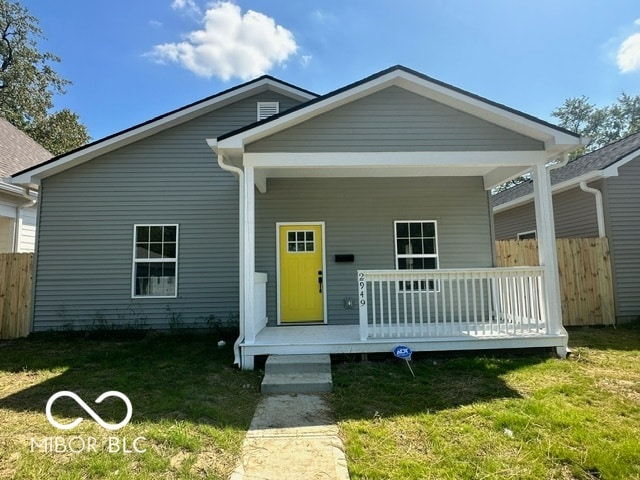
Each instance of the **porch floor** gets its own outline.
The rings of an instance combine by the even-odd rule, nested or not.
[[[558,347],[564,344],[564,335],[533,333],[520,333],[516,335],[504,333],[485,334],[481,332],[461,332],[454,335],[442,335],[427,337],[370,338],[364,341],[360,339],[359,325],[298,325],[288,326],[265,327],[257,334],[254,343],[242,343],[243,355],[296,354],[337,354],[387,352],[392,352],[395,346],[401,344],[409,346],[413,351],[442,351],[550,347]]]

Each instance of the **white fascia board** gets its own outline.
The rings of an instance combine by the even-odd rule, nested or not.
[[[531,170],[530,166],[524,168],[521,166],[510,166],[506,167],[498,167],[483,176],[483,182],[485,190],[490,190],[511,180],[526,174]]]
[[[617,172],[615,175],[605,175],[603,170],[596,170],[577,177],[552,185],[551,189],[553,194],[560,193],[575,188],[579,187],[581,182],[590,182],[612,176],[617,176]],[[493,208],[493,212],[497,213],[508,210],[527,203],[533,200],[535,194],[531,193],[497,206]]]
[[[433,100],[482,119],[494,124],[544,142],[547,150],[552,151],[556,154],[574,150],[582,145],[585,139],[579,138],[533,120],[526,117],[466,94],[409,74],[405,72],[400,72],[401,81],[397,82],[398,86]]]
[[[243,157],[243,165],[258,168],[301,168],[320,167],[324,168],[339,167],[384,167],[407,166],[430,166],[461,167],[482,165],[487,166],[510,166],[529,167],[546,160],[546,152],[540,152],[470,151],[458,152],[330,152],[310,153],[306,152],[296,153],[245,153]]]
[[[618,176],[618,169],[633,160],[640,157],[640,149],[632,152],[608,167],[602,170],[605,177]]]
[[[331,96],[326,99],[267,123],[220,141],[220,148],[242,148],[246,145],[336,108],[364,97],[390,86],[398,86],[419,95],[472,115],[497,125],[543,142],[546,150],[556,155],[572,151],[582,145],[581,139],[492,104],[474,97],[422,78],[402,70],[395,70],[365,83]]]
[[[167,129],[228,105],[241,99],[262,91],[275,91],[305,101],[316,97],[310,93],[301,91],[268,78],[246,85],[216,96],[205,102],[199,102],[188,108],[183,109],[133,128],[120,134],[116,134],[94,144],[64,156],[54,161],[20,175],[14,176],[11,183],[34,186],[40,184],[40,180],[81,164],[92,159],[153,135]]]
[[[367,83],[366,86],[360,86],[332,96],[307,107],[273,120],[265,124],[237,134],[231,137],[221,140],[218,145],[221,150],[244,148],[244,146],[265,137],[279,132],[297,124],[305,121],[370,94],[385,87],[374,79],[373,84]]]

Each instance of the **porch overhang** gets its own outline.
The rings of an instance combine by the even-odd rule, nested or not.
[[[486,152],[336,152],[310,153],[306,152],[292,153],[244,153],[241,162],[242,166],[253,168],[256,188],[262,193],[267,192],[267,179],[272,178],[310,178],[333,177],[337,178],[394,177],[444,177],[465,176],[482,177],[485,189],[489,190],[513,178],[530,171],[535,164],[548,162],[548,155],[544,152],[519,152],[490,151]]]
[[[255,185],[261,193],[267,192],[267,179],[272,178],[329,178],[404,177],[448,177],[463,176],[482,177],[485,190],[489,190],[508,181],[531,171],[538,165],[543,165],[553,160],[557,156],[546,151],[418,151],[382,152],[378,151],[364,152],[278,152],[258,153],[246,152],[242,149],[222,147],[216,140],[210,139],[208,143],[215,153],[225,161],[240,168],[251,168],[254,172]]]

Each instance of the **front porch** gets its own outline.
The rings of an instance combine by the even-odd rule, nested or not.
[[[401,67],[394,67],[255,125],[208,140],[220,167],[239,177],[240,262],[240,335],[236,344],[236,364],[251,370],[255,354],[389,352],[399,343],[407,344],[415,351],[537,347],[554,346],[562,357],[566,354],[567,334],[562,325],[551,190],[548,164],[562,158],[582,144],[577,135]],[[490,268],[495,264],[493,223],[488,194],[493,188],[530,171],[533,180],[540,267],[523,270]],[[313,255],[317,255],[309,267],[293,268],[289,256]],[[313,313],[289,316],[289,307],[294,303],[314,306]],[[322,325],[291,326],[282,323],[320,321]],[[299,225],[298,230],[282,231],[281,225]]]
[[[258,273],[254,291],[255,321],[246,328],[244,341],[238,345],[241,349],[243,368],[253,368],[253,360],[256,355],[279,354],[340,354],[392,352],[395,346],[402,344],[409,346],[414,351],[433,351],[555,347],[560,356],[566,355],[567,333],[555,322],[549,320],[545,300],[544,269],[540,267],[517,267],[513,268],[445,269],[429,271],[406,271],[396,270],[358,271],[357,278],[359,313],[359,323],[350,325],[310,325],[266,326],[266,275]]]
[[[405,338],[401,337],[360,339],[359,325],[315,325],[301,326],[288,326],[266,327],[259,332],[252,344],[240,343],[245,361],[250,357],[262,355],[307,354],[347,354],[392,352],[395,346],[402,344],[410,347],[414,352],[425,351],[442,351],[553,347],[557,347],[558,343],[563,341],[563,336],[544,333],[526,333],[515,335],[504,333],[470,332],[461,329],[460,333],[417,338]],[[249,367],[243,363],[244,367]]]

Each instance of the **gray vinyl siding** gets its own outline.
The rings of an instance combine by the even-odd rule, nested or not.
[[[556,236],[559,238],[579,238],[598,237],[598,232],[596,202],[595,195],[583,191],[578,187],[569,190],[553,196],[554,207],[554,217],[556,229]],[[598,181],[587,184],[590,187],[602,190],[602,182]]]
[[[394,151],[477,151],[544,150],[543,144],[535,140],[397,87],[391,87],[353,102],[249,145],[247,152],[277,152]]]
[[[618,177],[611,177],[606,180],[606,207],[614,280],[614,285],[616,297],[616,316],[623,321],[640,318],[640,166],[640,157],[619,168]]]
[[[162,328],[177,326],[203,325],[214,316],[218,323],[224,323],[238,313],[238,183],[235,177],[219,168],[215,155],[204,141],[256,121],[257,101],[281,101],[281,111],[294,105],[295,101],[271,92],[265,92],[210,113],[115,151],[44,180],[40,192],[40,211],[33,330],[109,326],[129,327],[140,324],[147,327]],[[179,225],[178,278],[178,298],[132,298],[133,225],[150,223]]]
[[[436,220],[438,231],[439,267],[444,268],[489,267],[493,266],[492,240],[487,195],[483,188],[482,179],[477,177],[441,177],[433,178],[269,179],[267,194],[256,193],[256,271],[268,273],[268,314],[271,324],[277,320],[276,222],[325,222],[326,252],[326,287],[328,303],[328,320],[330,324],[358,323],[356,273],[358,269],[395,269],[394,220]],[[335,263],[335,254],[354,254],[355,263]],[[344,297],[354,298],[354,310],[345,310],[343,304]]]
[[[516,239],[518,233],[528,232],[536,229],[535,211],[533,201],[528,203],[494,214],[495,234],[497,240],[505,240]]]
[[[557,238],[573,238],[598,237],[598,232],[595,199],[594,195],[584,192],[578,187],[553,195],[554,219]],[[523,205],[495,214],[495,222],[496,240],[516,239],[518,233],[528,232],[537,229],[536,224],[534,203],[531,201]],[[603,188],[601,182],[593,182],[588,185],[599,189]]]

